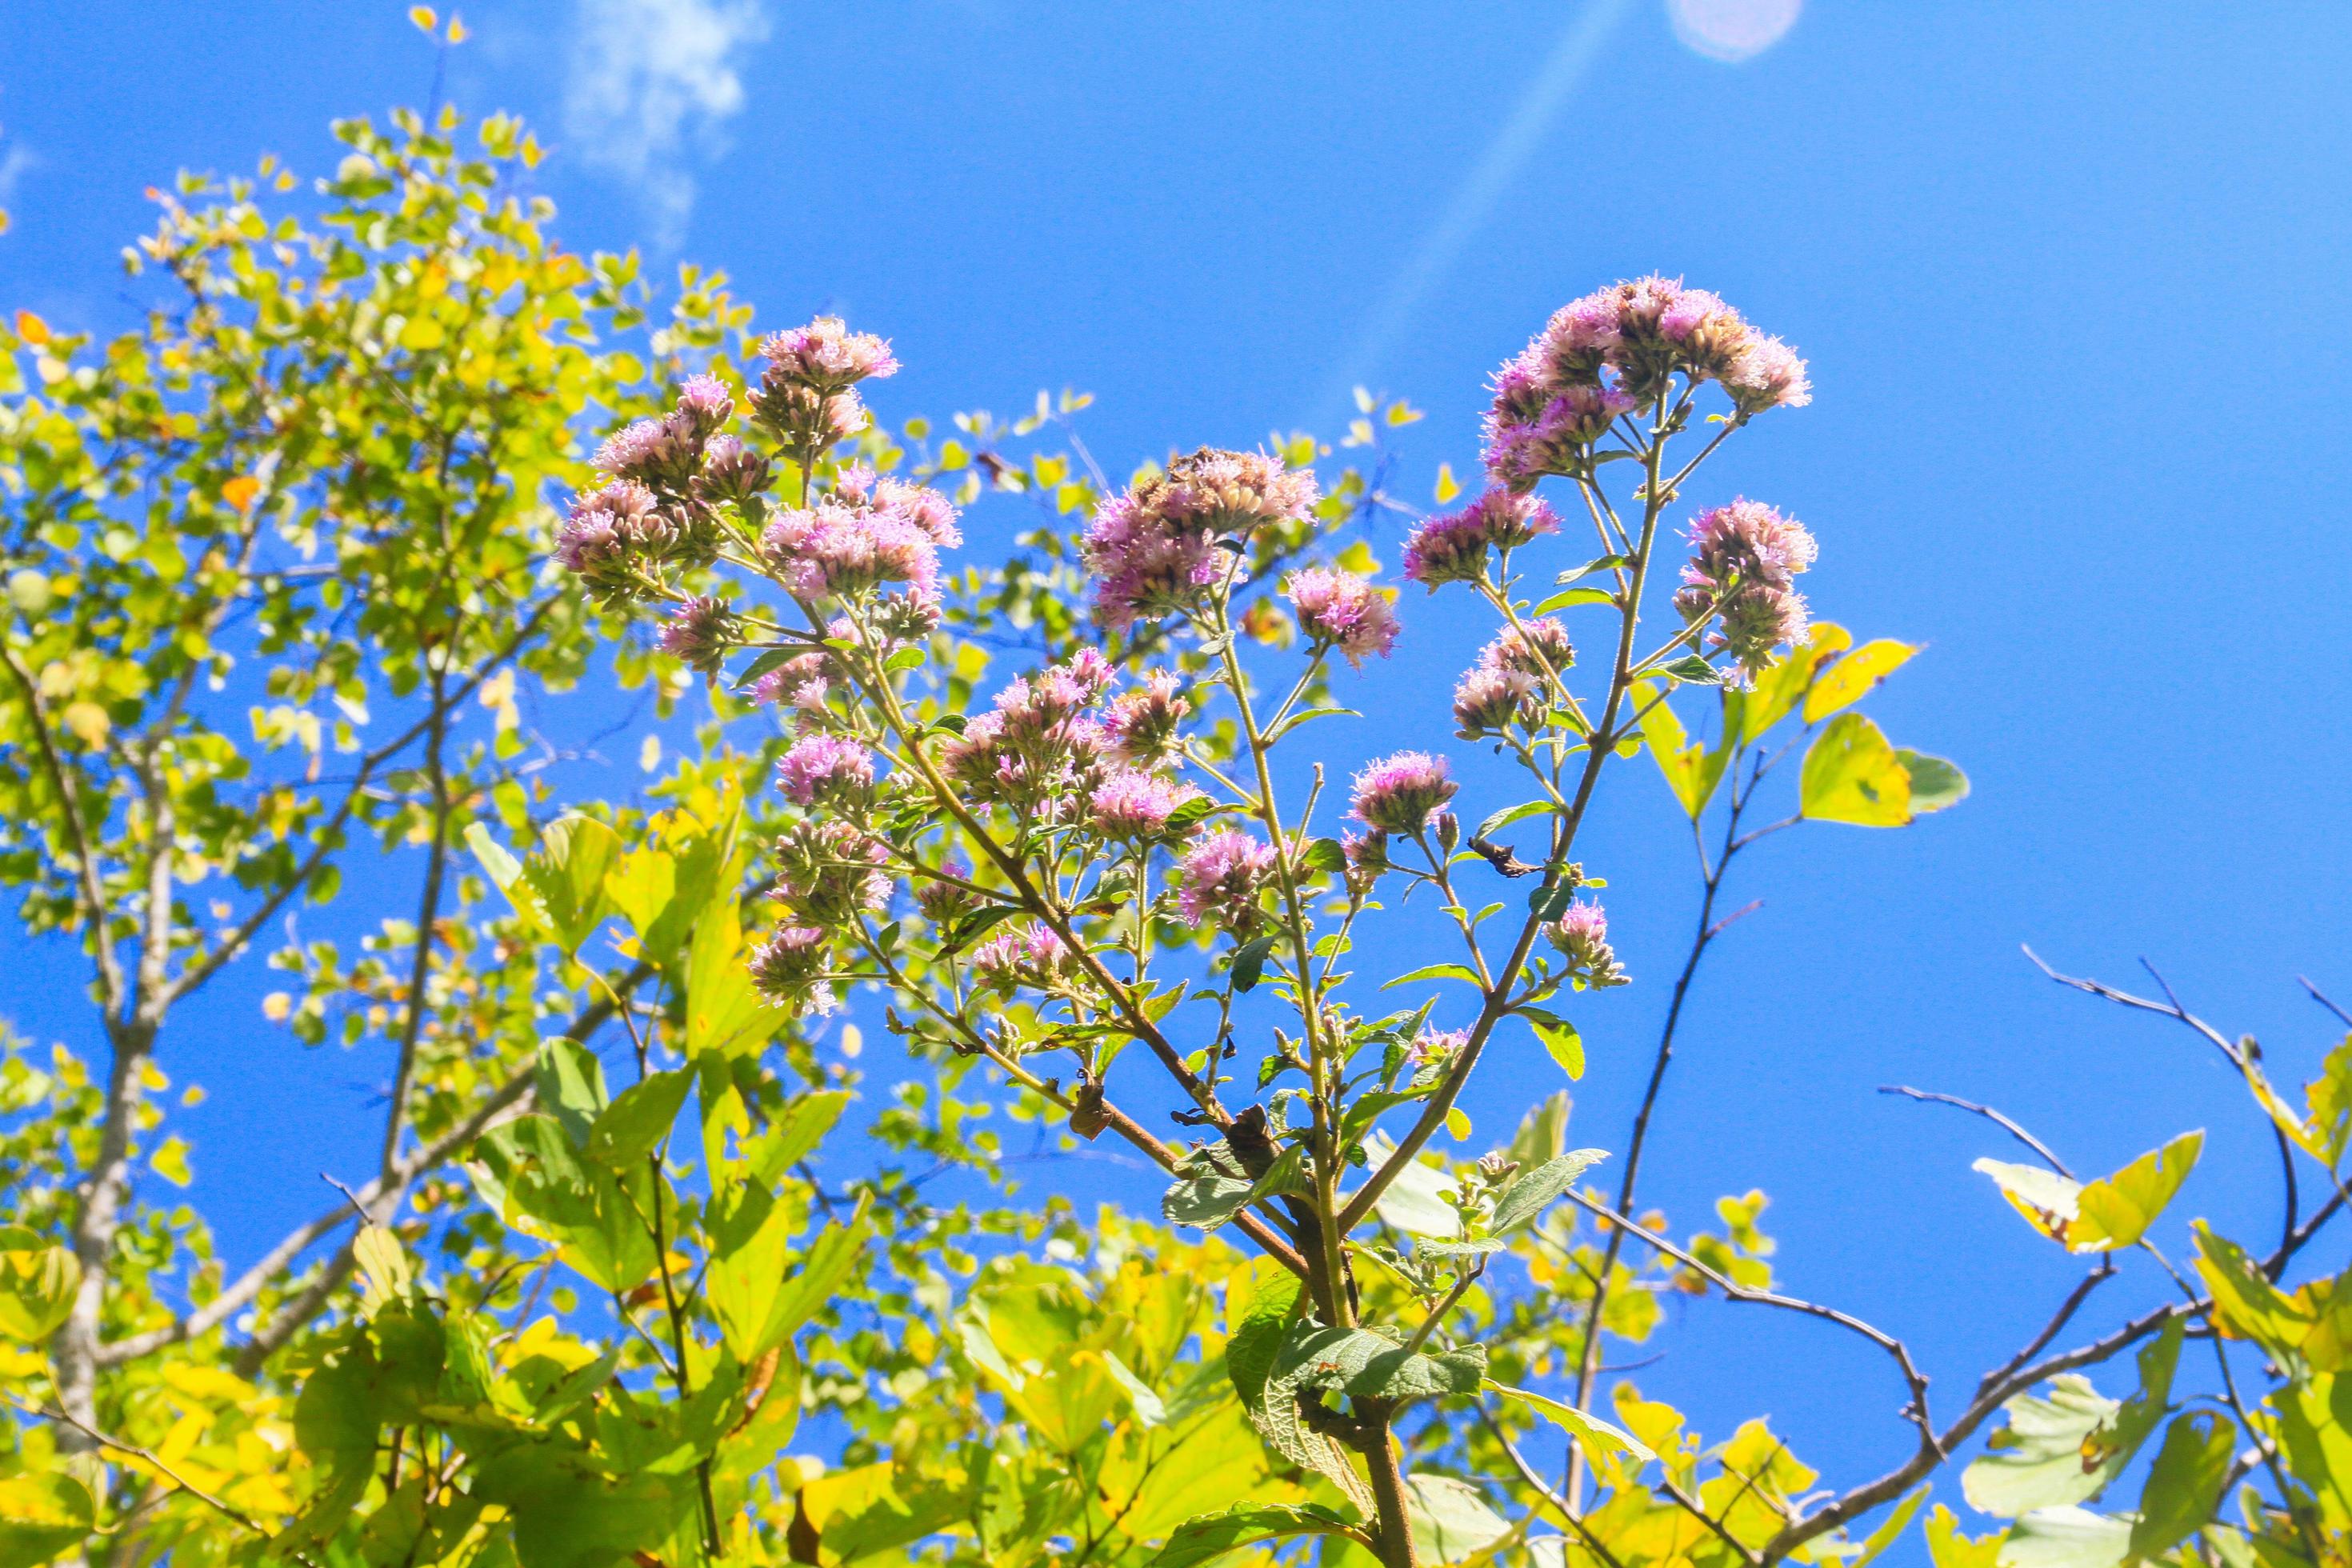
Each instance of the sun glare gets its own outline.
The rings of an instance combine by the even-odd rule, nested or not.
[[[1752,58],[1778,42],[1797,21],[1803,0],[1667,0],[1667,6],[1676,36],[1691,49],[1710,58],[1736,64]]]

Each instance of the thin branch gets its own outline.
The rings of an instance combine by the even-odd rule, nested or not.
[[[1940,1092],[1924,1090],[1903,1085],[1882,1085],[1878,1091],[1883,1094],[1896,1095],[1920,1101],[1948,1105],[1982,1117],[1995,1123],[2026,1146],[2059,1174],[2074,1179],[2074,1173],[2049,1147],[2011,1118],[1994,1108]]]

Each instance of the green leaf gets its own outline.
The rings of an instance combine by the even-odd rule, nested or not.
[[[735,900],[730,895],[712,898],[694,926],[688,957],[685,1051],[689,1058],[712,1050],[733,1056],[756,1053],[786,1021],[787,1010],[769,1005],[751,983]]]
[[[1345,848],[1340,840],[1322,837],[1311,841],[1300,862],[1303,868],[1311,872],[1339,874],[1346,869]]]
[[[1563,1154],[1516,1177],[1496,1198],[1489,1228],[1499,1236],[1532,1220],[1549,1204],[1562,1194],[1580,1173],[1607,1157],[1605,1151],[1584,1149]]]
[[[26,1473],[0,1479],[0,1568],[32,1568],[79,1546],[95,1530],[96,1511],[91,1495],[81,1480],[59,1468],[44,1473]]]
[[[1895,754],[1908,776],[1910,786],[1910,807],[1915,816],[1946,809],[1968,796],[1970,784],[1958,766],[1942,758],[1898,748]]]
[[[1224,1223],[1246,1203],[1256,1183],[1227,1142],[1222,1138],[1193,1151],[1176,1166],[1177,1181],[1164,1191],[1161,1205],[1162,1216],[1171,1224],[1213,1230]]]
[[[641,1212],[613,1172],[585,1160],[574,1137],[553,1117],[532,1113],[494,1127],[476,1142],[472,1173],[485,1198],[512,1227],[557,1242],[565,1262],[607,1291],[625,1292],[645,1280],[655,1270],[656,1257]]]
[[[82,1276],[79,1259],[68,1248],[50,1243],[26,1227],[11,1226],[0,1233],[0,1335],[26,1344],[43,1344],[69,1313]]]
[[[553,942],[568,956],[575,956],[587,938],[613,909],[604,882],[619,850],[619,837],[608,825],[576,814],[558,819],[542,833],[541,848],[522,864],[520,880],[536,898],[542,921]]]
[[[1555,809],[1549,800],[1538,798],[1498,810],[1481,821],[1471,837],[1486,839],[1502,828],[1530,817],[1550,812]]]
[[[1809,748],[1802,766],[1800,787],[1801,812],[1807,818],[1873,826],[1903,826],[1911,820],[1909,776],[1877,726],[1863,715],[1848,712],[1832,719]]]
[[[1444,979],[1459,980],[1478,988],[1484,985],[1475,973],[1460,963],[1438,963],[1416,969],[1387,982],[1381,988],[1385,990],[1424,980]]]
[[[773,1204],[756,1231],[715,1257],[706,1274],[705,1296],[730,1350],[746,1366],[785,1342],[833,1298],[854,1268],[870,1230],[863,1201],[848,1221],[827,1225],[800,1258],[800,1268],[787,1276],[793,1258],[791,1239],[798,1222],[792,1205]]]
[[[1453,1176],[1415,1158],[1402,1166],[1374,1205],[1381,1218],[1412,1237],[1452,1240],[1462,1236],[1460,1215],[1450,1200],[1457,1186]],[[1372,1170],[1383,1169],[1395,1155],[1396,1147],[1384,1132],[1375,1131],[1366,1138],[1363,1146]]]
[[[1594,559],[1579,567],[1564,571],[1555,580],[1559,585],[1570,584],[1599,572],[1633,565],[1632,557],[1617,554],[1607,554]]]
[[[1489,1506],[1478,1489],[1456,1478],[1418,1471],[1406,1478],[1407,1505],[1418,1562],[1448,1564],[1466,1562],[1509,1533],[1511,1526]]]
[[[2005,1538],[1999,1557],[2000,1568],[2116,1568],[2127,1554],[2130,1528],[2126,1521],[2071,1505],[2036,1510],[2019,1519]]]
[[[1255,937],[1234,951],[1231,968],[1234,990],[1244,993],[1254,989],[1262,976],[1265,962],[1278,940],[1278,932]]]
[[[1290,1388],[1325,1388],[1360,1397],[1403,1403],[1477,1392],[1485,1380],[1486,1350],[1476,1343],[1435,1355],[1409,1351],[1389,1331],[1368,1329],[1340,1329],[1304,1323],[1289,1332],[1269,1376]]]
[[[1507,1153],[1521,1168],[1531,1168],[1563,1153],[1565,1134],[1572,1105],[1567,1090],[1556,1090],[1526,1112]]]
[[[1532,614],[1542,616],[1569,607],[1598,604],[1616,605],[1618,601],[1613,590],[1589,585],[1569,588],[1555,594],[1536,605]]]
[[[614,1170],[633,1166],[647,1158],[668,1133],[696,1078],[694,1068],[684,1068],[651,1075],[625,1090],[593,1121],[585,1147],[590,1157]]]
[[[533,1064],[537,1105],[561,1123],[577,1145],[584,1148],[591,1126],[610,1101],[601,1062],[584,1044],[564,1036],[542,1040]]]
[[[1251,1544],[1304,1535],[1338,1535],[1370,1548],[1369,1535],[1334,1510],[1321,1505],[1238,1503],[1223,1511],[1198,1515],[1178,1527],[1150,1561],[1151,1568],[1195,1568]]]
[[[2083,1186],[2077,1197],[2077,1214],[2066,1228],[2065,1240],[2070,1251],[2110,1251],[2136,1245],[2168,1205],[2198,1161],[2205,1136],[2202,1130],[2194,1130],[2173,1140],[2114,1173]]]
[[[1523,1009],[1538,1037],[1554,1060],[1572,1081],[1580,1080],[1585,1066],[1585,1058],[1580,1032],[1569,1021],[1549,1014],[1540,1015]]]
[[[1667,701],[1650,701],[1653,689],[1643,685],[1636,687],[1637,700],[1647,704],[1641,723],[1643,741],[1685,814],[1696,821],[1704,812],[1720,781],[1730,754],[1730,747],[1720,746],[1711,751],[1702,742],[1689,741],[1678,716]]]
[[[2182,1415],[2170,1424],[2143,1488],[2139,1511],[2130,1529],[2129,1552],[2137,1560],[2155,1557],[2199,1531],[2212,1520],[2235,1454],[2237,1429],[2234,1423],[2219,1412],[2201,1410]]]
[[[1721,685],[1725,679],[1724,672],[1709,662],[1704,656],[1695,653],[1684,656],[1664,666],[1659,667],[1652,672],[1683,683],[1697,685]]]
[[[1227,1276],[1225,1307],[1226,1373],[1246,1409],[1262,1406],[1265,1385],[1301,1299],[1301,1282],[1273,1258],[1258,1257]]]
[[[2165,1413],[2182,1340],[2184,1320],[2177,1316],[2137,1357],[2141,1386],[2132,1400],[2124,1404],[2101,1396],[2084,1377],[2068,1373],[2052,1380],[2046,1394],[2020,1394],[2002,1405],[2009,1423],[1991,1436],[1986,1454],[1963,1471],[1962,1489],[1970,1505],[1986,1513],[2008,1518],[2091,1500],[2123,1471]]]
[[[505,896],[528,930],[544,931],[544,923],[539,902],[522,884],[523,864],[497,841],[487,824],[478,820],[467,826],[466,841],[489,878]]]
[[[1861,1550],[1843,1568],[1865,1568],[1897,1542],[1931,1491],[1931,1486],[1923,1484],[1903,1498],[1863,1542]]]
[[[1485,1389],[1514,1401],[1558,1426],[1593,1458],[1622,1455],[1641,1465],[1656,1458],[1653,1450],[1622,1429],[1565,1403],[1534,1392],[1488,1381]]]

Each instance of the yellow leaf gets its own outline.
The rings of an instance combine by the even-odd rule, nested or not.
[[[1444,505],[1448,504],[1461,494],[1462,487],[1454,473],[1449,463],[1441,463],[1436,478],[1434,498],[1437,504]]]
[[[448,24],[446,35],[447,42],[452,45],[462,44],[469,35],[469,31],[458,17],[453,14]]]
[[[254,477],[240,475],[228,480],[222,486],[222,498],[232,509],[241,514],[248,511],[260,490],[260,481]]]
[[[289,994],[284,992],[275,992],[266,996],[261,1005],[261,1010],[266,1019],[271,1022],[282,1022],[291,1014],[292,999]]]
[[[69,703],[59,717],[65,728],[87,746],[94,749],[103,744],[110,730],[110,719],[106,710],[96,702],[84,700]]]
[[[2070,1250],[2077,1252],[2109,1251],[2136,1245],[2173,1197],[2199,1159],[2205,1133],[2200,1129],[2183,1134],[2112,1174],[2084,1185],[2079,1192],[2076,1215],[2067,1226],[2063,1238]]]
[[[21,310],[16,312],[14,320],[16,334],[25,342],[37,346],[46,344],[50,341],[51,331],[45,321],[32,311]]]
[[[1470,1118],[1458,1105],[1448,1109],[1445,1119],[1445,1125],[1450,1135],[1459,1142],[1466,1142],[1472,1137],[1473,1127]]]
[[[438,23],[437,14],[433,7],[425,5],[415,5],[410,8],[407,14],[409,21],[420,30],[429,34],[436,29]]]
[[[1743,740],[1751,743],[1794,709],[1822,666],[1852,645],[1851,635],[1832,622],[1816,622],[1811,628],[1805,645],[1774,660],[1757,678],[1742,706]]]
[[[1909,774],[1884,735],[1871,721],[1857,713],[1843,713],[1832,721],[1807,752],[1801,774],[1801,812],[1806,818],[1876,826],[1903,826],[1911,820]]]
[[[2080,1185],[2071,1179],[2043,1168],[1982,1158],[1974,1162],[1971,1168],[1993,1179],[2006,1199],[2032,1224],[2051,1239],[2063,1241],[2078,1211]]]
[[[187,1186],[192,1179],[192,1173],[187,1163],[188,1146],[184,1140],[175,1136],[168,1139],[155,1150],[150,1160],[151,1168],[175,1186]]]
[[[404,326],[400,335],[401,345],[414,352],[425,352],[439,347],[446,342],[446,334],[437,321],[428,316],[419,316],[411,319]]]
[[[1803,721],[1810,725],[1855,702],[1919,650],[1916,647],[1890,639],[1876,639],[1854,650],[1813,681],[1804,701]]]

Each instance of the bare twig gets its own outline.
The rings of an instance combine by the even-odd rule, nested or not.
[[[2013,1120],[1994,1108],[1940,1092],[1924,1090],[1903,1085],[1883,1085],[1879,1093],[1902,1096],[1916,1100],[1951,1106],[1982,1117],[1995,1123],[2031,1150],[2059,1174],[2074,1179],[2074,1173],[2049,1147]]]

